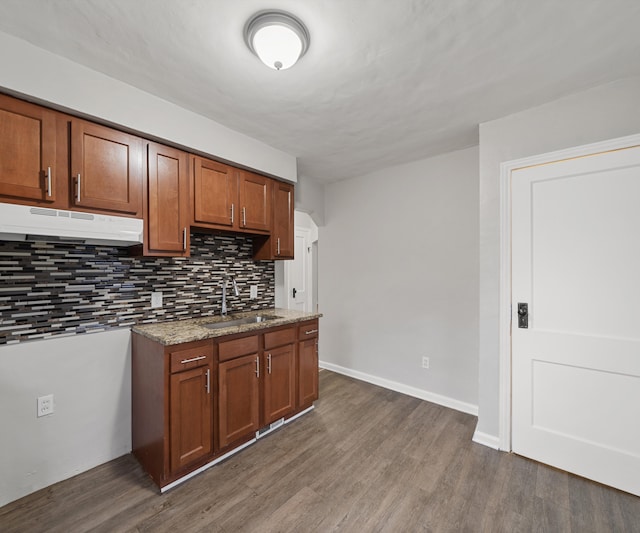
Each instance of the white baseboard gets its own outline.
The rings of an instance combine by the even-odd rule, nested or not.
[[[320,360],[319,367],[382,387],[391,390],[437,404],[472,415],[478,416],[478,406],[424,390],[404,384],[375,376]]]
[[[472,441],[479,444],[498,450],[500,449],[500,440],[498,436],[491,435],[486,433],[480,432],[476,429],[472,438]]]

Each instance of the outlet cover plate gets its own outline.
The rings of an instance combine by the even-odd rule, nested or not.
[[[151,308],[161,308],[163,304],[163,296],[162,292],[152,292],[151,295]]]
[[[256,285],[251,285],[250,288],[250,299],[257,299],[258,295],[258,286]]]
[[[427,369],[429,369],[429,363],[430,365],[429,357],[425,356],[423,356],[422,359],[422,368]]]
[[[40,417],[52,414],[54,411],[54,405],[53,394],[48,394],[50,395],[42,396],[37,398],[37,417]]]

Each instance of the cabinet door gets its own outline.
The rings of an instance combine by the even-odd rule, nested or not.
[[[298,343],[298,407],[302,407],[310,405],[318,398],[318,338],[311,338]]]
[[[73,184],[72,202],[75,206],[131,216],[142,216],[142,141],[137,137],[105,127],[76,119],[71,120],[71,172]]]
[[[223,362],[219,364],[219,431],[220,447],[222,448],[241,438],[254,434],[259,428],[259,385],[260,363],[258,354],[252,354]]]
[[[295,408],[295,344],[290,344],[265,352],[264,401],[264,423],[268,424],[291,413]]]
[[[212,453],[212,406],[211,383],[211,370],[209,366],[201,367],[170,375],[170,443],[171,471],[175,472],[192,463]]]
[[[279,182],[274,183],[275,190],[274,193],[274,207],[273,212],[274,220],[272,233],[271,237],[274,257],[280,259],[294,259],[294,187],[290,184]]]
[[[240,228],[242,229],[269,232],[271,224],[271,188],[272,180],[266,177],[243,171],[238,171],[240,175],[239,179],[241,212],[240,213]]]
[[[148,143],[148,150],[147,203],[145,226],[147,231],[144,250],[145,255],[155,255],[188,256],[189,244],[188,218],[187,214],[188,204],[188,154],[182,151],[153,143]]]
[[[0,95],[0,195],[18,199],[48,201],[55,201],[56,159],[56,114],[44,108],[5,96]]]
[[[236,170],[226,165],[194,156],[193,160],[193,225],[200,223],[216,225],[228,229],[237,228],[239,216],[238,199],[238,187]]]

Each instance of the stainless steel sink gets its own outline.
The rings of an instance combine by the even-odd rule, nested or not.
[[[225,320],[220,322],[216,322],[212,323],[202,324],[202,328],[203,327],[210,329],[219,329],[248,324],[259,323],[268,321],[276,319],[281,317],[270,315],[260,315],[256,316],[235,319]]]

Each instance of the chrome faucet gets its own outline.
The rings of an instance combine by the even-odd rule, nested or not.
[[[221,282],[222,292],[222,299],[221,316],[227,316],[227,282],[230,277],[235,296],[239,296],[239,290],[235,278],[225,273],[223,276],[223,281]]]

